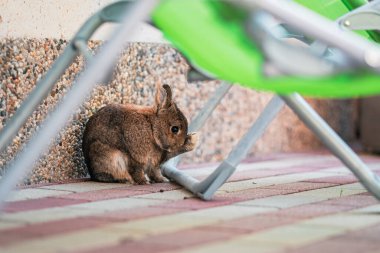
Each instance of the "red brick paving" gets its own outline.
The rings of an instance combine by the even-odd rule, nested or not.
[[[343,185],[344,184],[349,184],[353,183],[358,182],[358,179],[352,175],[342,175],[340,176],[335,176],[320,178],[314,179],[304,180],[305,182],[318,183],[327,183]]]
[[[17,212],[35,210],[39,209],[43,209],[55,207],[59,207],[71,205],[83,203],[87,202],[87,200],[83,199],[68,199],[56,197],[45,197],[47,198],[35,199],[25,200],[13,202],[10,202],[5,205],[4,211],[7,212]]]
[[[247,217],[239,218],[204,226],[151,236],[139,241],[121,240],[119,244],[107,247],[87,250],[82,252],[158,252],[173,251],[192,246],[206,244],[210,242],[219,242],[236,236],[260,231],[308,219],[347,211],[379,203],[370,194],[359,194],[338,198],[261,214],[253,214]],[[288,184],[275,185],[220,194],[211,201],[207,202],[194,198],[176,200],[164,205],[134,208],[126,210],[113,211],[98,215],[39,223],[23,227],[0,230],[0,248],[7,245],[18,243],[31,239],[47,239],[52,235],[64,234],[76,231],[102,227],[107,224],[130,221],[144,218],[228,205],[241,201],[306,191],[357,182],[356,178],[346,175],[307,180]],[[178,185],[165,183],[142,186],[128,186],[112,189],[70,194],[54,197],[41,198],[36,200],[18,201],[11,203],[7,208],[7,212],[17,212],[65,206],[108,199],[123,198],[157,192],[164,192],[182,188]],[[321,252],[325,253],[334,252],[368,252],[380,248],[378,237],[380,233],[380,224],[357,231],[354,231],[319,242],[293,249],[288,249],[289,253],[306,252],[304,253]],[[335,161],[319,162],[310,166],[301,166],[285,168],[274,170],[258,170],[239,172],[233,180],[239,180],[251,178],[301,173],[329,168],[329,166],[340,166],[339,162]],[[368,157],[371,162],[380,162],[378,158]]]
[[[343,235],[334,237],[321,242],[318,242],[294,249],[286,251],[286,253],[321,253],[319,252],[328,253],[335,253],[339,252],[350,253],[380,252],[380,242],[379,238],[380,232],[380,224],[353,232],[349,232]]]
[[[182,230],[180,231],[150,236],[143,240],[122,242],[117,245],[92,250],[80,251],[80,253],[101,252],[109,251],[114,252],[124,252],[133,250],[133,252],[147,252],[151,251],[158,252],[175,251],[196,245],[200,245],[217,241],[221,241],[249,233],[254,233],[273,228],[294,223],[298,221],[320,216],[337,213],[354,209],[352,206],[335,206],[326,204],[327,200],[316,204],[303,205],[297,208],[289,208],[277,211],[240,218],[222,222],[217,224]],[[326,251],[337,253],[336,248],[340,247],[346,252],[361,252],[357,249],[366,250],[374,249],[374,246],[380,246],[377,235],[380,233],[380,226],[374,226],[361,231],[363,233],[351,233],[342,237],[336,237],[339,239],[328,240],[323,243],[333,247],[334,251]],[[371,232],[368,245],[361,242],[357,245],[348,251],[341,245],[345,241],[356,239],[366,238],[366,235]],[[318,242],[314,248],[320,249]],[[301,248],[298,252],[308,252]],[[318,252],[311,248],[312,252]],[[306,250],[311,250],[307,247]]]
[[[47,222],[40,223],[18,228],[8,229],[0,231],[0,245],[3,246],[17,242],[21,242],[22,240],[39,238],[43,239],[45,237],[58,234],[62,234],[80,230],[94,228],[108,223],[107,219],[95,219],[92,217],[81,217],[67,220],[62,220]]]
[[[87,192],[67,194],[59,196],[60,198],[76,200],[98,201],[103,200],[119,198],[123,198],[133,196],[141,195],[149,193],[151,193],[151,191],[136,190],[131,187],[127,188],[125,188],[119,189],[121,188],[109,189],[99,190]]]
[[[162,192],[181,189],[179,185],[172,183],[160,183],[162,184],[140,185],[128,185],[119,188],[99,190],[94,191],[66,194],[54,197],[48,197],[35,200],[15,201],[8,204],[5,209],[6,212],[15,212],[55,207],[70,205],[77,203],[82,203],[86,201],[96,201],[141,195],[149,193]],[[358,181],[352,176],[346,176],[338,177],[337,176],[324,178],[307,180],[303,182],[279,185],[264,188],[266,189],[279,189],[283,191],[274,191],[262,190],[255,188],[246,192],[231,193],[228,197],[232,198],[236,198],[235,202],[238,200],[244,200],[275,195],[275,193],[280,194],[285,194],[331,186],[338,184],[345,184]],[[291,174],[299,172],[315,171],[315,169],[309,169],[306,167],[286,168],[275,170],[260,170],[237,172],[235,180],[239,181],[248,179],[261,178],[272,176]],[[183,208],[188,209],[192,201],[186,199],[183,203],[173,204],[176,208]],[[218,205],[218,203],[214,203],[210,205]],[[313,167],[318,167],[316,163]],[[196,204],[193,209],[197,209]],[[327,167],[320,166],[324,169]],[[240,177],[240,180],[236,179]]]

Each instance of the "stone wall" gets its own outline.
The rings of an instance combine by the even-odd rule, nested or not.
[[[116,68],[111,82],[106,85],[99,84],[85,104],[78,110],[66,127],[54,141],[49,151],[34,167],[30,175],[23,183],[28,184],[47,182],[55,182],[88,176],[81,153],[81,136],[85,122],[96,110],[109,103],[133,103],[145,105],[152,104],[156,77],[150,76],[147,69],[153,69],[160,80],[172,86],[176,100],[188,118],[192,118],[207,100],[218,85],[218,81],[193,83],[186,83],[187,63],[177,51],[166,44],[130,43],[125,48]],[[6,120],[10,117],[44,73],[46,72],[68,43],[59,39],[13,39],[5,38],[0,40],[0,129],[6,124]],[[200,145],[196,150],[186,155],[183,161],[184,164],[220,161],[229,151],[259,114],[272,95],[235,86],[230,91],[201,132]],[[286,108],[279,115],[249,155],[254,156],[267,153],[307,151],[321,148],[321,144],[316,140],[311,132],[302,124],[290,110]],[[78,57],[55,86],[48,97],[43,102],[21,130],[11,145],[0,156],[1,172],[4,172],[5,166],[30,137],[46,115],[64,95],[83,66],[83,59]],[[355,140],[356,112],[356,102],[349,100],[310,100],[311,104],[347,141]],[[101,43],[93,41],[88,44],[93,50]]]

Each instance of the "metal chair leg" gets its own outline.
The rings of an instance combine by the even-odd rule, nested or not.
[[[373,194],[376,198],[380,200],[380,178],[369,169],[358,156],[335,132],[311,107],[299,94],[291,94],[293,95],[281,96],[281,97],[286,103],[298,116],[320,139],[332,153],[338,157],[353,173],[360,181],[367,190]]]

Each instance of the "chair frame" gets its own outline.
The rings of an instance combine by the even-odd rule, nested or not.
[[[16,183],[27,174],[31,164],[36,161],[47,148],[49,144],[65,125],[73,110],[79,107],[96,83],[106,80],[116,61],[119,49],[134,26],[139,22],[145,20],[149,14],[159,2],[158,0],[142,0],[140,1],[122,1],[111,4],[92,16],[79,30],[65,50],[52,67],[27,98],[2,130],[0,136],[0,152],[6,147],[38,105],[47,95],[56,82],[77,55],[82,54],[88,62],[88,67],[58,106],[49,115],[43,126],[39,129],[13,162],[8,167],[4,176],[0,182],[0,209]],[[202,181],[198,181],[175,167],[182,157],[176,157],[161,166],[165,176],[181,185],[202,199],[210,200],[219,187],[224,184],[233,173],[238,165],[250,150],[285,104],[303,121],[326,146],[326,147],[346,165],[360,181],[367,190],[380,200],[380,179],[362,161],[358,156],[331,128],[310,106],[300,95],[295,93],[288,95],[274,95],[260,115],[217,169]],[[115,22],[122,23],[108,44],[95,57],[87,50],[87,42],[100,25],[107,22]],[[231,84],[224,82],[190,124],[189,131],[197,131],[202,127],[213,111],[230,89]],[[261,1],[239,1],[235,2],[245,5],[253,4],[257,7],[263,8],[270,13],[274,13],[290,23],[295,22],[290,16],[285,15],[286,11],[277,13],[280,8],[287,10],[286,1],[273,1],[269,3]],[[360,58],[362,64],[376,71],[380,71],[377,66],[358,56],[363,56],[367,51],[359,45],[354,46],[360,51],[355,53],[356,57]],[[343,41],[345,46],[350,46],[347,38],[338,38]],[[315,25],[308,16],[311,25]],[[291,16],[298,12],[291,11]]]

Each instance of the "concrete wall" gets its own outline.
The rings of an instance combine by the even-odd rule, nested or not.
[[[103,7],[111,3],[116,2],[116,0],[47,0],[0,0],[0,38],[15,37],[44,38],[71,39],[81,25],[93,14]],[[135,42],[155,42],[160,43],[165,42],[161,33],[156,29],[142,23],[136,29],[136,31],[129,40]],[[105,24],[94,34],[93,39],[98,40],[106,39],[115,26],[112,24]]]
[[[80,148],[83,127],[87,119],[98,109],[107,103],[123,103],[150,104],[153,100],[155,77],[148,75],[147,68],[153,69],[161,80],[171,85],[176,99],[188,118],[192,118],[207,100],[218,85],[218,82],[186,83],[186,76],[189,66],[180,53],[167,44],[147,43],[153,41],[162,41],[161,33],[153,30],[148,31],[140,30],[140,39],[136,39],[127,45],[116,67],[112,81],[106,86],[99,84],[88,100],[75,114],[67,126],[54,141],[48,153],[40,160],[24,183],[54,182],[87,176]],[[2,19],[0,26],[2,33],[0,40],[0,128],[2,128],[39,79],[45,73],[67,44],[66,38],[71,37],[84,19],[107,1],[81,1],[81,10],[76,9],[77,1],[34,1],[34,5],[15,0],[0,2],[0,15]],[[272,95],[234,86],[201,132],[200,146],[185,157],[183,163],[195,163],[220,161],[236,143],[269,100]],[[303,151],[319,149],[321,145],[307,128],[288,109],[284,109],[250,153],[253,156],[269,153]],[[83,66],[83,60],[79,57],[70,67],[56,85],[49,96],[41,105],[15,139],[10,147],[0,155],[0,167],[4,170],[5,164],[11,160],[22,146],[30,137],[46,115],[64,95]],[[340,101],[326,100],[310,100],[311,103],[332,126],[347,140],[355,140],[356,112],[356,102],[349,100]],[[37,29],[45,23],[54,23],[49,30]],[[95,50],[102,42],[94,40],[88,45]],[[65,20],[66,14],[77,21]],[[59,18],[54,19],[51,13],[58,13]],[[37,20],[35,15],[44,12]],[[146,43],[135,43],[141,39]]]

